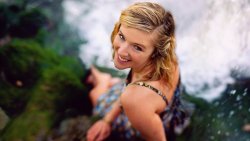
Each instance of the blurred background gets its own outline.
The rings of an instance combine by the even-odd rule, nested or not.
[[[117,72],[114,67],[112,61],[110,35],[122,9],[139,0],[126,0],[120,1],[110,0],[0,0],[0,141],[43,141],[52,140],[65,141],[85,140],[85,133],[87,129],[95,119],[91,115],[91,106],[88,96],[89,86],[84,83],[88,68],[92,64],[97,65],[102,71],[109,72],[114,76],[125,77],[127,71]],[[161,4],[173,13],[176,23],[177,53],[180,65],[182,82],[184,86],[184,99],[194,104],[195,108],[189,125],[184,131],[177,133],[177,141],[250,141],[250,38],[250,0],[244,0],[191,0],[174,0],[150,0]]]

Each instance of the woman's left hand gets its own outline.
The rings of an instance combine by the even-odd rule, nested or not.
[[[100,120],[98,121],[93,125],[92,126],[88,131],[87,134],[87,141],[100,141],[104,140],[109,136],[111,132],[111,128],[110,124],[104,121],[104,120]]]

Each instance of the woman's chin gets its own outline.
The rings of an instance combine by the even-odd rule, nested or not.
[[[114,64],[116,65],[114,65],[116,69],[121,70],[123,70],[127,68]]]
[[[119,70],[123,70],[129,68],[124,66],[125,65],[121,65],[118,63],[114,63],[115,68]]]

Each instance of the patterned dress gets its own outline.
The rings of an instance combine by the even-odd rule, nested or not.
[[[185,124],[185,122],[188,118],[186,113],[187,113],[183,107],[180,96],[181,88],[180,82],[178,85],[176,89],[173,97],[171,101],[169,103],[167,100],[165,96],[158,90],[150,85],[147,84],[143,82],[136,82],[138,83],[133,83],[131,84],[143,86],[155,91],[155,93],[162,97],[163,99],[167,104],[168,105],[164,111],[165,112],[162,112],[160,116],[162,120],[163,125],[168,138],[168,141],[174,140],[175,139],[171,139],[174,133],[175,127],[176,129],[180,128],[184,128]],[[98,100],[97,105],[94,109],[93,113],[96,115],[103,117],[104,116],[111,110],[113,105],[112,104],[117,100],[119,100],[119,98],[126,86],[126,85],[125,81],[122,82],[115,85],[106,93],[101,96]],[[118,135],[120,140],[142,140],[139,131],[133,128],[127,117],[124,112],[121,112],[114,122],[112,122],[112,130]]]

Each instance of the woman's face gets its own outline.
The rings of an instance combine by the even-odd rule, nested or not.
[[[132,70],[136,72],[143,71],[143,69],[149,62],[152,54],[154,50],[153,41],[153,34],[142,31],[134,28],[130,28],[126,26],[122,25],[121,24],[119,31],[115,37],[114,42],[113,40],[114,54],[114,63],[116,68],[121,69],[131,68]]]

